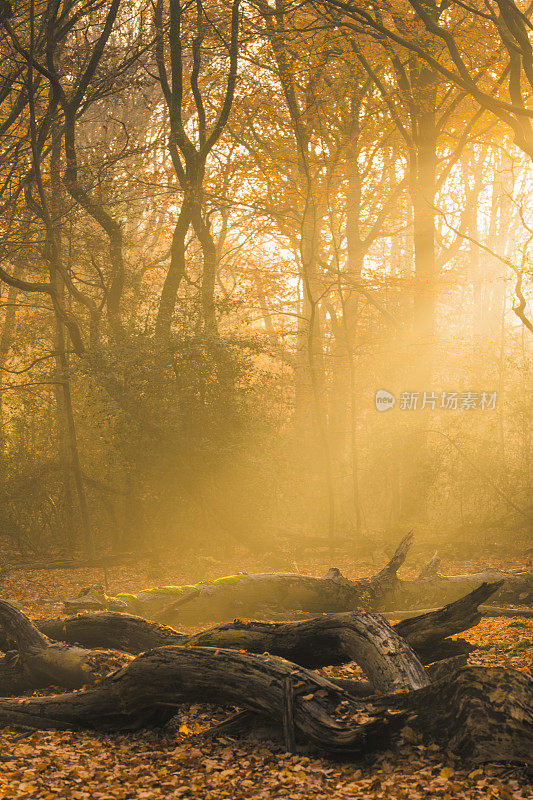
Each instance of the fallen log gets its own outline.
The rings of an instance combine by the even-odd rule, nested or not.
[[[177,712],[181,704],[202,701],[235,705],[272,720],[283,729],[287,744],[293,746],[294,733],[322,750],[358,756],[383,747],[405,721],[423,735],[475,760],[527,761],[532,752],[533,682],[514,670],[470,668],[457,669],[457,662],[446,667],[447,675],[434,683],[408,645],[381,616],[366,613],[323,616],[314,622],[330,621],[329,635],[334,634],[366,672],[374,696],[363,700],[355,687],[345,687],[280,657],[217,647],[167,645],[143,653],[105,676],[95,675],[95,668],[101,668],[100,653],[51,642],[15,608],[4,602],[0,605],[1,621],[17,644],[19,665],[26,676],[40,680],[44,671],[50,678],[50,663],[70,682],[82,665],[92,679],[98,677],[97,685],[73,692],[44,697],[0,699],[0,725],[58,729],[83,728],[111,731],[126,731],[165,723]],[[438,679],[445,670],[438,667],[431,670]],[[457,615],[449,612],[450,625]],[[381,697],[375,694],[378,689],[386,693]],[[91,664],[92,654],[98,655],[95,663]],[[292,624],[300,627],[313,621]]]
[[[507,607],[503,607],[487,605],[480,605],[479,609],[482,618],[496,618],[500,617],[511,618],[523,618],[528,619],[533,617],[533,609],[525,608]],[[395,620],[399,620],[410,619],[422,615],[434,612],[439,608],[425,608],[421,609],[404,610],[391,612],[380,612],[386,619]]]
[[[46,559],[5,561],[0,565],[0,571],[4,576],[17,571],[40,571],[69,570],[95,568],[104,568],[132,563],[147,562],[157,563],[160,555],[153,551],[142,551],[138,552],[120,552],[110,553],[93,558],[57,556],[52,556]]]
[[[38,630],[51,639],[73,645],[77,644],[89,648],[115,649],[136,655],[142,652],[159,646],[174,645],[186,646],[190,635],[180,633],[172,628],[131,614],[108,611],[87,611],[63,618],[39,619],[33,621]],[[0,649],[6,649],[2,640],[2,633],[0,629]]]
[[[53,641],[39,631],[24,614],[15,607],[5,601],[0,600],[0,624],[4,632],[4,646],[7,651],[5,656],[0,659],[0,693],[4,695],[19,693],[55,685],[65,688],[76,688],[91,683],[130,660],[131,656],[101,649],[86,649],[75,645],[71,646]]]
[[[470,574],[446,576],[439,573],[412,581],[403,581],[399,582],[393,594],[389,599],[392,608],[406,608],[420,606],[423,602],[434,603],[451,602],[474,589],[481,583],[488,583],[501,582],[501,588],[492,600],[497,604],[533,604],[533,573],[527,570],[507,572],[489,569],[482,572]]]
[[[168,624],[193,624],[207,620],[222,620],[240,616],[251,618],[259,616],[267,617],[269,609],[287,611],[293,609],[316,613],[332,613],[350,610],[365,610],[379,606],[385,596],[393,592],[398,581],[397,571],[404,561],[412,541],[413,533],[409,532],[400,543],[390,562],[373,578],[354,581],[345,578],[338,569],[332,567],[322,579],[305,575],[280,573],[250,574],[242,573],[191,586],[173,586],[143,590],[136,594],[120,593],[113,597],[107,596],[100,587],[85,588],[79,597],[64,602],[65,610],[71,613],[83,610],[114,610],[127,612]]]
[[[169,627],[130,615],[111,612],[87,612],[63,619],[39,620],[35,623],[39,630],[52,639],[91,648],[111,648],[135,654],[151,648],[167,645],[196,645],[243,649],[253,652],[266,652],[283,657],[305,666],[314,668],[345,663],[354,659],[351,650],[344,645],[359,615],[354,613],[328,615],[300,621],[279,623],[234,621],[191,635],[182,634]],[[426,663],[471,651],[475,648],[462,640],[451,640],[447,638],[475,626],[480,620],[479,604],[488,599],[499,588],[500,583],[482,585],[465,597],[437,611],[398,623],[392,627],[415,651],[422,662]]]
[[[100,587],[85,588],[79,597],[65,601],[65,610],[70,613],[82,610],[113,610],[126,612],[171,625],[197,624],[209,620],[223,621],[237,617],[269,619],[303,612],[311,614],[361,610],[385,610],[449,603],[476,589],[482,583],[501,583],[495,598],[506,602],[527,603],[533,600],[533,576],[531,572],[508,572],[488,571],[480,574],[446,577],[437,573],[435,556],[415,581],[401,581],[396,574],[404,561],[412,541],[412,532],[402,540],[387,566],[371,579],[352,581],[343,576],[338,569],[332,567],[323,578],[297,574],[239,574],[192,586],[174,586],[143,590],[135,594],[120,593],[110,598]]]
[[[285,678],[290,678],[293,688],[294,724],[297,731],[307,740],[324,749],[360,753],[378,746],[389,726],[398,727],[403,716],[381,710],[373,715],[367,714],[365,708],[325,678],[276,657],[211,648],[170,646],[156,649],[140,655],[124,668],[108,676],[96,687],[69,693],[45,697],[16,699],[0,699],[0,725],[42,729],[89,728],[108,731],[130,731],[167,722],[183,703],[204,702],[239,705],[281,722]],[[350,719],[346,722],[335,712],[344,699]],[[358,712],[365,721],[357,721]]]
[[[382,617],[366,612],[355,614],[328,615],[301,623],[274,625],[236,622],[231,626],[223,626],[186,639],[185,646],[214,646],[258,653],[269,651],[305,664],[309,659],[318,660],[310,654],[319,650],[321,665],[329,665],[334,657],[340,653],[342,662],[353,661],[360,665],[377,692],[425,685],[428,680],[422,664],[408,645]],[[51,684],[74,688],[93,683],[101,678],[103,673],[125,663],[131,656],[114,652],[82,648],[78,645],[57,644],[44,635],[17,609],[4,601],[0,601],[0,619],[11,638],[16,633],[16,644],[21,675],[32,689]],[[0,691],[7,693],[8,683],[1,684],[2,675],[0,673]],[[162,629],[163,633],[171,636],[178,633]]]
[[[59,695],[19,699],[0,699],[0,725],[42,729],[88,728],[107,731],[130,731],[167,722],[183,703],[205,701],[239,706],[283,724],[284,694],[287,679],[291,686],[294,729],[300,737],[322,750],[356,756],[383,748],[395,732],[406,722],[427,739],[435,740],[461,756],[479,762],[500,760],[531,763],[533,751],[533,682],[520,672],[498,668],[463,668],[449,678],[416,690],[367,701],[358,701],[334,683],[280,658],[215,648],[169,646],[153,650],[139,656],[126,666],[103,679],[97,687]]]
[[[420,690],[389,697],[375,698],[376,707],[414,712],[408,724],[427,738],[433,739],[463,759],[473,762],[504,761],[532,765],[533,761],[533,680],[520,671],[498,667],[476,667],[472,666],[452,671],[449,676]]]

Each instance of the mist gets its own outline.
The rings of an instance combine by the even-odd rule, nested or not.
[[[313,568],[313,559],[364,569],[390,555],[404,534],[413,529],[420,561],[439,549],[451,558],[514,552],[517,558],[531,546],[531,162],[529,117],[509,99],[498,27],[477,16],[475,43],[465,20],[447,20],[462,59],[479,59],[478,89],[471,88],[444,44],[433,63],[423,17],[406,10],[419,47],[413,50],[392,18],[382,40],[374,36],[377,17],[362,23],[357,9],[334,2],[318,7],[213,4],[197,12],[117,3],[63,27],[56,16],[46,29],[47,2],[3,12],[2,169],[0,527],[14,560],[136,553],[155,563],[188,561],[196,579],[208,568],[218,575],[259,563],[264,570]],[[530,92],[526,68],[521,91]]]
[[[31,799],[278,800],[530,798],[533,740],[533,500],[532,439],[533,229],[533,4],[513,0],[0,0],[0,743],[0,796]]]

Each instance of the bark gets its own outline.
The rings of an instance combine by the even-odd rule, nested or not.
[[[8,603],[0,602],[0,621],[18,647],[18,663],[22,674],[39,681],[42,675],[82,680],[87,672],[97,685],[79,691],[49,696],[0,700],[0,725],[42,729],[90,728],[100,730],[126,731],[165,723],[178,711],[180,704],[202,701],[236,705],[259,717],[267,717],[283,729],[286,741],[292,748],[295,735],[323,750],[358,756],[384,746],[390,737],[407,721],[427,739],[435,739],[451,750],[476,761],[499,760],[527,762],[533,752],[533,682],[521,673],[506,669],[457,668],[457,659],[445,669],[432,670],[434,682],[404,640],[377,614],[339,615],[333,618],[331,632],[367,672],[370,688],[352,681],[333,682],[287,660],[265,653],[261,654],[190,643],[186,647],[171,645],[149,650],[115,670],[117,655],[54,644],[35,628],[29,620]],[[457,609],[448,615],[451,624],[456,624]],[[339,624],[345,616],[351,616],[350,626]],[[115,663],[99,661],[115,656]],[[360,699],[370,691],[374,693],[369,699]],[[315,650],[320,650],[320,641],[315,638]],[[389,693],[380,697],[375,694],[379,690]],[[114,670],[102,678],[102,670]]]
[[[146,638],[152,632],[162,645],[169,646],[177,640],[181,646],[207,646],[259,653],[266,652],[305,663],[328,665],[337,653],[330,643],[334,641],[343,661],[354,661],[360,665],[368,676],[376,690],[406,689],[425,685],[428,681],[424,668],[405,640],[398,635],[382,617],[366,613],[326,616],[300,623],[274,625],[236,622],[230,626],[224,626],[193,636],[185,637],[173,631],[131,617],[123,627],[117,617],[111,617],[111,625],[106,626],[108,637],[113,639],[113,648],[123,640],[124,628]],[[14,641],[18,650],[21,666],[30,677],[34,669],[40,682],[45,670],[50,683],[58,683],[71,688],[93,682],[101,676],[103,651],[82,649],[77,643],[73,646],[54,643],[34,626],[22,613],[5,601],[0,601],[0,620],[8,640]],[[323,651],[318,660],[311,654],[317,650]],[[50,680],[49,661],[56,671]]]
[[[54,685],[58,685],[67,688],[77,688],[89,683],[130,660],[130,656],[113,652],[93,649],[89,650],[76,646],[70,646],[52,641],[38,630],[23,613],[7,602],[0,600],[0,624],[3,628],[5,637],[3,645],[8,651],[0,663],[0,694],[18,693]],[[16,652],[8,649],[11,647],[16,648]]]
[[[182,637],[182,644],[188,648],[209,645],[208,650],[219,649],[228,643],[233,651],[246,652],[235,645],[250,644],[249,650],[256,653],[264,652],[265,646],[270,644],[284,655],[300,656],[304,662],[314,643],[315,648],[327,647],[329,640],[337,640],[344,653],[344,660],[352,660],[359,664],[368,676],[375,691],[407,690],[427,685],[429,679],[421,663],[405,641],[380,616],[364,613],[345,619],[345,615],[326,617],[296,626],[266,626],[259,624],[229,626],[194,637]],[[19,675],[14,675],[8,670],[4,676],[3,690],[13,692],[41,687],[52,684],[75,688],[98,682],[103,675],[128,661],[129,656],[100,650],[87,650],[76,645],[72,646],[54,643],[34,626],[22,613],[5,601],[0,601],[0,622],[4,627],[7,640],[11,640],[17,648]],[[12,669],[12,659],[9,653],[6,668]],[[327,657],[322,656],[323,664],[330,663]],[[164,645],[171,646],[167,635]]]
[[[467,664],[468,654],[462,654],[426,665],[426,673],[429,677],[432,683],[443,679]],[[335,677],[334,682],[348,694],[356,698],[364,698],[375,696],[376,692],[369,680],[358,680]]]
[[[398,622],[395,626],[397,633],[407,640],[411,647],[421,654],[422,658],[436,655],[440,650],[442,643],[451,635],[462,632],[477,625],[483,616],[479,609],[479,605],[497,592],[502,585],[501,581],[492,583],[484,583],[462,598],[435,611]]]
[[[86,550],[89,557],[94,557],[94,541],[79,451],[77,429],[72,398],[70,375],[70,369],[65,327],[56,309],[56,354],[55,359],[59,382],[56,391],[59,455],[62,462],[67,513],[67,523],[71,526],[68,535],[72,535],[73,510],[70,479],[72,474],[78,500],[81,528]],[[60,174],[61,135],[55,130],[52,141],[50,164],[50,183],[51,189],[49,201],[50,215],[45,215],[49,266],[50,284],[54,287],[57,296],[63,305],[65,291],[61,221],[61,211],[63,204]]]
[[[135,654],[157,647],[171,645],[186,645],[190,637],[166,626],[124,613],[99,611],[95,612],[85,612],[65,618],[35,620],[35,626],[49,638],[69,644],[76,644],[89,648],[114,648],[123,652]],[[0,648],[4,644],[0,642]]]
[[[407,378],[411,387],[420,392],[429,392],[433,384],[435,352],[435,325],[437,268],[435,246],[435,208],[438,129],[436,116],[437,104],[437,75],[415,57],[410,57],[407,69],[399,68],[399,84],[406,82],[409,98],[411,133],[414,146],[409,152],[408,182],[413,216],[414,286],[413,306],[414,316],[413,339],[411,343],[411,363]],[[414,418],[411,433],[404,452],[409,454],[402,467],[401,515],[406,519],[420,519],[427,515],[428,474],[430,470],[430,456],[427,438],[428,419],[426,414],[419,414]]]
[[[115,648],[128,653],[137,654],[147,649],[168,645],[221,647],[258,653],[267,652],[287,659],[309,668],[315,668],[357,661],[361,638],[361,625],[372,615],[349,613],[325,615],[317,618],[302,621],[278,623],[233,621],[192,635],[179,633],[171,628],[130,615],[108,612],[79,614],[65,619],[41,620],[36,622],[37,628],[52,639],[89,648]],[[498,588],[498,584],[484,585],[466,597],[438,611],[400,622],[393,626],[393,630],[412,648],[424,664],[474,649],[471,645],[446,638],[477,625],[481,616],[477,606]]]
[[[396,708],[403,711],[410,710],[414,715],[408,724],[427,738],[435,740],[465,760],[482,763],[489,761],[508,761],[529,764],[533,764],[533,681],[522,672],[498,667],[466,667],[433,684],[418,691],[387,698],[379,698],[376,702],[377,707]]]
[[[321,748],[359,753],[378,745],[387,729],[398,725],[401,715],[393,716],[386,710],[378,712],[363,722],[342,722],[335,710],[345,698],[352,714],[362,711],[362,706],[329,681],[290,662],[267,655],[248,654],[229,650],[197,647],[184,648],[171,646],[153,650],[139,656],[126,667],[107,677],[95,688],[47,697],[0,700],[0,724],[33,728],[89,728],[101,730],[126,731],[165,723],[176,713],[182,703],[209,702],[240,705],[281,723],[285,680],[289,677],[293,686],[294,724],[297,733]]]
[[[5,443],[6,441],[4,411],[4,395],[2,390],[3,378],[3,372],[12,343],[16,325],[16,303],[18,292],[16,286],[10,286],[7,293],[6,300],[6,309],[4,317],[2,330],[0,336],[0,458],[4,455]],[[14,277],[19,278],[22,273],[22,265],[17,262],[14,266]]]
[[[239,43],[239,1],[235,0],[232,5],[230,41],[227,43],[229,62],[225,89],[213,127],[208,131],[204,102],[198,81],[203,53],[203,11],[201,3],[196,7],[201,10],[196,20],[196,34],[190,79],[196,110],[196,120],[198,127],[198,144],[188,137],[183,98],[183,70],[190,69],[182,49],[182,27],[185,23],[184,10],[177,0],[171,0],[169,7],[169,26],[165,25],[162,1],[154,4],[154,25],[156,32],[156,59],[159,79],[169,115],[170,131],[168,146],[175,173],[185,196],[173,239],[170,268],[163,288],[156,326],[157,335],[166,336],[170,333],[172,317],[180,282],[185,269],[184,256],[184,240],[191,223],[201,245],[203,257],[203,269],[201,293],[202,314],[206,336],[210,339],[219,340],[214,293],[217,268],[216,246],[208,226],[203,186],[207,159],[223,133],[231,112],[236,84]],[[168,73],[165,48],[168,35],[170,74]],[[222,353],[220,367],[227,361]]]
[[[493,606],[485,604],[478,606],[482,617],[487,618],[505,617],[510,618],[529,618],[533,617],[533,609]],[[386,619],[401,620],[411,619],[415,617],[437,611],[439,608],[425,608],[423,609],[387,612],[381,612]]]
[[[525,570],[514,572],[506,572],[499,570],[488,569],[478,573],[448,576],[437,574],[432,578],[408,582],[400,582],[394,595],[390,599],[393,608],[405,608],[410,606],[414,607],[428,601],[441,603],[454,601],[466,593],[471,592],[482,583],[501,582],[501,586],[492,598],[492,602],[518,604],[529,604],[533,602],[533,572]]]
[[[211,232],[210,227],[203,217],[198,203],[193,206],[192,223],[202,251],[203,266],[200,297],[204,330],[207,337],[215,342],[219,339],[219,333],[216,313],[215,298],[215,289],[218,266],[218,257],[216,245]]]
[[[201,621],[230,619],[236,616],[260,616],[267,617],[280,609],[286,614],[294,610],[316,613],[330,613],[367,608],[379,604],[385,594],[393,588],[397,580],[396,571],[404,559],[411,539],[409,534],[402,542],[390,564],[374,578],[354,582],[347,579],[335,568],[330,569],[324,578],[280,573],[229,576],[209,583],[191,586],[144,590],[134,594],[120,594],[110,599],[102,592],[90,591],[80,597],[65,602],[66,611],[93,610],[109,607],[138,614],[147,618],[170,624],[193,624]]]
[[[480,762],[492,760],[530,762],[533,751],[533,682],[520,672],[498,668],[466,668],[435,684],[428,684],[420,689],[363,702],[356,699],[333,682],[280,658],[213,648],[171,646],[156,649],[141,655],[125,667],[106,677],[96,688],[45,697],[0,700],[0,724],[41,729],[85,728],[109,731],[127,731],[166,723],[177,711],[182,703],[207,702],[239,705],[282,726],[287,705],[285,701],[287,681],[292,688],[293,723],[296,734],[321,749],[356,756],[382,748],[409,717],[409,726],[463,756]]]
[[[162,288],[155,328],[156,335],[163,338],[170,337],[172,319],[180,285],[186,270],[185,254],[186,248],[185,242],[191,219],[191,211],[190,204],[184,199],[173,234],[171,246],[171,254],[170,265]]]

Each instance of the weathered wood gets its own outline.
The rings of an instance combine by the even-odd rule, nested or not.
[[[506,607],[502,607],[483,604],[478,607],[482,618],[496,618],[500,617],[511,618],[523,618],[528,619],[533,617],[533,609],[526,608]],[[380,612],[382,616],[389,620],[400,620],[409,619],[434,612],[440,610],[437,608],[424,608],[422,609],[417,609],[388,612]]]
[[[436,577],[438,574],[438,568],[440,565],[441,560],[437,551],[433,556],[426,566],[422,569],[418,576],[417,580],[424,580]]]
[[[179,633],[172,628],[130,614],[104,611],[86,612],[64,618],[35,620],[36,627],[50,638],[70,644],[77,644],[89,648],[100,648],[115,649],[135,655],[146,650],[165,645],[186,645],[189,635]],[[0,649],[3,644],[0,638]]]
[[[23,671],[17,651],[12,651],[0,658],[0,695],[5,696],[26,694],[34,690],[33,683]]]
[[[533,764],[533,681],[521,672],[502,668],[465,667],[465,656],[444,661],[426,668],[433,682],[428,687],[407,693],[376,697],[369,682],[335,679],[335,683],[349,695],[358,699],[369,698],[376,708],[394,708],[411,713],[408,724],[426,739],[436,741],[465,760],[477,762],[508,761]]]
[[[429,680],[422,665],[405,640],[400,637],[382,617],[366,612],[356,614],[329,615],[299,623],[278,624],[244,623],[236,621],[231,626],[224,626],[189,637],[186,642],[187,646],[206,646],[227,647],[254,652],[280,653],[296,662],[305,663],[307,654],[322,650],[321,657],[324,665],[330,663],[331,642],[343,653],[343,660],[356,661],[362,668],[377,691],[413,688],[425,685]],[[73,688],[93,682],[102,676],[102,660],[127,657],[107,651],[88,650],[75,646],[54,644],[35,629],[35,643],[31,646],[19,646],[20,663],[29,677],[35,671],[38,686],[43,686],[42,680],[48,675],[49,682]],[[22,626],[22,613],[3,601],[2,606],[8,622],[15,619]],[[26,618],[25,627],[30,638],[32,625]],[[155,633],[165,633],[164,629],[156,628]],[[52,681],[50,673],[51,668],[55,670]]]
[[[533,682],[525,673],[500,667],[465,667],[458,670],[452,670],[449,676],[418,691],[375,699],[375,705],[379,708],[396,708],[414,713],[408,725],[422,733],[424,737],[436,740],[464,759],[481,763],[489,761],[508,761],[533,765]]]
[[[480,762],[499,760],[531,763],[533,752],[533,682],[520,672],[498,668],[465,668],[453,672],[450,677],[416,690],[360,702],[331,681],[280,658],[215,648],[169,646],[153,650],[139,656],[122,669],[108,676],[96,687],[65,694],[12,700],[0,698],[0,724],[28,728],[90,728],[109,731],[126,731],[165,723],[177,712],[181,704],[202,701],[236,705],[282,724],[285,682],[290,677],[294,687],[294,726],[299,735],[320,749],[357,756],[384,747],[391,736],[406,720],[427,739],[434,739],[462,757]]]
[[[366,687],[331,681],[290,661],[269,654],[197,645],[212,630],[196,635],[193,646],[163,646],[144,653],[102,677],[102,662],[108,671],[112,654],[95,651],[51,643],[15,608],[4,602],[0,603],[0,618],[18,647],[17,659],[25,675],[38,681],[53,676],[69,685],[89,673],[89,680],[99,679],[96,686],[60,695],[16,699],[0,698],[0,724],[27,728],[93,728],[103,730],[128,730],[165,723],[183,703],[202,701],[233,704],[275,721],[283,729],[287,748],[294,747],[292,730],[323,750],[360,755],[382,747],[407,717],[411,726],[453,750],[478,761],[497,759],[527,761],[533,751],[533,682],[522,673],[503,669],[457,668],[457,661],[431,670],[438,682],[433,682],[412,650],[381,616],[368,613],[331,615],[292,624],[242,623],[250,642],[258,632],[275,642],[283,627],[283,646],[301,647],[306,640],[305,624],[316,636],[317,630],[337,641],[348,657],[361,665],[368,677],[373,697],[360,699]],[[436,612],[440,633],[465,619],[456,606]],[[487,586],[463,603],[472,615],[472,604],[487,592]],[[411,626],[410,634],[427,628],[427,621],[406,620]],[[236,632],[220,625],[214,632],[221,639]]]
[[[293,753],[295,749],[294,712],[294,695],[293,691],[292,678],[289,676],[284,679],[283,686],[283,727],[285,750],[290,753]]]
[[[0,660],[0,693],[7,694],[18,693],[52,685],[56,685],[66,688],[77,688],[87,683],[92,683],[103,675],[131,660],[131,656],[106,650],[90,649],[54,642],[40,632],[22,612],[7,602],[0,600],[0,624],[16,651],[8,652],[4,658]]]
[[[438,574],[436,555],[415,581],[401,581],[396,574],[405,559],[413,538],[410,532],[402,541],[387,566],[372,578],[355,581],[346,578],[334,567],[322,578],[296,574],[240,574],[193,586],[177,586],[142,590],[135,594],[122,593],[110,598],[98,587],[84,591],[80,597],[65,601],[66,611],[111,609],[135,614],[170,625],[193,624],[210,620],[221,621],[239,617],[268,619],[299,613],[335,613],[354,610],[390,610],[453,602],[483,583],[501,583],[496,597],[503,602],[526,603],[533,601],[533,576],[531,572],[510,572],[488,571],[483,573],[448,577]]]
[[[384,743],[388,732],[398,728],[403,714],[396,715],[385,709],[370,715],[365,713],[365,721],[357,722],[355,716],[365,708],[326,679],[282,659],[215,648],[169,646],[156,649],[140,655],[124,668],[107,677],[96,687],[60,695],[19,699],[0,699],[0,725],[63,729],[73,727],[112,731],[127,731],[165,723],[177,712],[181,704],[202,701],[241,706],[282,723],[284,680],[289,677],[294,681],[294,728],[307,740],[324,749],[343,752],[364,753]],[[344,698],[355,718],[342,722],[335,710]]]
[[[483,583],[465,596],[433,612],[398,622],[395,626],[395,630],[408,641],[411,647],[421,654],[422,658],[426,658],[435,653],[439,644],[449,636],[466,630],[478,624],[481,618],[479,605],[496,593],[502,585],[502,580],[494,583]]]
[[[466,666],[468,657],[467,655],[461,655],[449,658],[442,661],[435,662],[426,666],[426,672],[432,682],[446,678],[462,667]],[[360,698],[367,698],[376,695],[376,690],[368,680],[360,680],[346,679],[337,677],[329,679],[353,697]]]
[[[352,581],[346,578],[334,567],[322,579],[306,575],[277,573],[269,574],[239,574],[192,586],[163,587],[159,589],[143,590],[135,594],[122,593],[109,598],[100,587],[83,591],[79,597],[64,602],[67,612],[110,609],[123,611],[168,624],[194,624],[207,620],[226,620],[238,616],[267,618],[270,609],[277,611],[301,610],[313,613],[332,613],[350,610],[362,610],[381,605],[385,596],[393,591],[398,582],[397,571],[404,561],[413,538],[411,531],[400,543],[390,562],[374,578]]]
[[[479,573],[447,576],[439,574],[414,581],[401,581],[397,586],[395,592],[388,597],[389,610],[396,608],[400,609],[419,606],[424,604],[453,602],[483,583],[502,582],[499,590],[494,596],[493,601],[497,604],[533,604],[533,575],[532,571],[507,572],[496,570],[487,570]]]
[[[35,647],[47,647],[50,643],[48,638],[33,625],[26,615],[14,606],[6,601],[0,600],[0,626],[3,630],[6,641],[20,650]]]
[[[194,635],[185,635],[165,626],[129,615],[110,612],[88,612],[64,619],[38,620],[35,624],[50,638],[91,648],[114,648],[134,654],[153,647],[172,644],[176,645],[197,644],[247,650],[251,652],[270,652],[309,667],[318,667],[345,663],[353,659],[353,650],[347,649],[339,631],[341,627],[348,631],[355,615],[348,613],[281,623],[235,621],[223,624]],[[396,624],[394,628],[425,663],[471,651],[475,648],[463,640],[451,640],[446,638],[475,626],[480,618],[478,605],[498,589],[499,583],[479,587],[468,596],[435,612]]]

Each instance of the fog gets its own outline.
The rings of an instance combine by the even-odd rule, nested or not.
[[[195,557],[194,577],[260,565],[262,569],[309,570],[314,563],[383,564],[407,531],[414,530],[420,561],[438,549],[453,559],[525,552],[531,545],[531,341],[532,153],[527,63],[509,83],[505,38],[495,21],[454,7],[439,23],[454,35],[457,53],[427,33],[424,19],[407,3],[382,21],[333,0],[322,5],[198,3],[196,8],[135,3],[65,9],[67,25],[47,1],[2,12],[0,330],[0,533],[14,559],[137,553],[161,565]],[[407,14],[410,35],[398,20]]]

